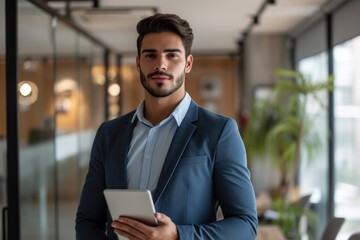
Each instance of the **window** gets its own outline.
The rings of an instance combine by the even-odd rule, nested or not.
[[[300,176],[299,180],[301,195],[312,194],[310,201],[316,208],[316,213],[319,218],[318,224],[319,234],[321,233],[325,226],[326,220],[327,196],[328,184],[327,178],[328,174],[328,137],[329,133],[328,128],[328,119],[327,102],[328,96],[326,90],[317,93],[317,96],[325,106],[321,106],[320,103],[311,97],[308,98],[306,106],[306,111],[308,116],[312,121],[311,133],[316,135],[319,139],[321,147],[315,154],[311,159],[307,159],[307,155],[304,149],[302,152],[302,163],[300,171]],[[328,79],[327,57],[327,53],[323,52],[306,58],[299,61],[299,71],[313,82],[322,82]]]
[[[360,36],[338,45],[334,47],[334,64],[335,90],[334,94],[335,122],[335,215],[347,218],[346,224],[342,227],[352,231],[358,230],[360,223],[360,174],[360,167],[360,71]]]

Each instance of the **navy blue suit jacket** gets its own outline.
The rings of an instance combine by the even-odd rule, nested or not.
[[[224,240],[237,239],[249,240],[256,239],[257,225],[257,218],[255,198],[246,161],[246,155],[243,143],[236,123],[233,119],[212,113],[192,102],[184,119],[174,136],[163,166],[156,190],[153,195],[156,211],[163,213],[170,217],[177,226],[180,239],[205,239]],[[111,226],[111,220],[103,194],[103,189],[127,189],[127,172],[126,168],[128,151],[135,123],[130,123],[134,112],[132,112],[119,118],[103,123],[98,130],[92,148],[89,170],[83,189],[76,219],[76,235],[78,240],[86,240],[117,239]],[[224,214],[224,219],[218,222],[216,218],[216,212],[219,204]]]

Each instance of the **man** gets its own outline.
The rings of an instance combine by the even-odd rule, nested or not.
[[[98,130],[92,149],[89,170],[83,190],[77,214],[76,223],[77,239],[83,240],[117,239],[117,235],[132,239],[155,239],[159,240],[186,239],[210,239],[219,240],[238,239],[251,240],[256,238],[257,226],[257,218],[254,193],[246,163],[245,150],[235,121],[227,117],[214,114],[197,105],[185,91],[185,75],[191,71],[194,57],[190,54],[193,38],[193,34],[188,22],[172,14],[157,14],[140,21],[137,26],[138,35],[137,44],[138,54],[136,62],[145,94],[144,100],[135,111],[113,120],[103,123]],[[157,212],[155,216],[159,223],[155,228],[129,218],[121,217],[112,223],[102,191],[108,189],[147,189],[151,191]],[[225,218],[217,222],[216,215],[219,205]]]

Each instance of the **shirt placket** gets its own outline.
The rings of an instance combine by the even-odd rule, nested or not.
[[[153,153],[157,135],[158,131],[158,127],[154,127],[149,130],[149,132],[147,138],[146,144],[143,157],[141,173],[140,182],[140,189],[147,189],[148,187],[149,180],[151,168],[152,155]]]

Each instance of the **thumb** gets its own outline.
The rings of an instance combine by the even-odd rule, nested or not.
[[[164,223],[170,222],[170,218],[164,214],[162,213],[157,212],[156,214],[155,212],[155,216],[158,221]]]

